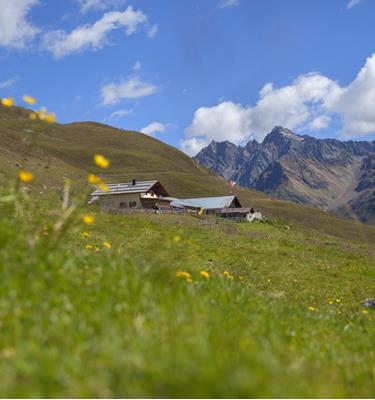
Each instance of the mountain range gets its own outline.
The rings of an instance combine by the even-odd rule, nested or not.
[[[312,206],[363,222],[375,224],[375,141],[342,141],[334,139],[319,139],[306,135],[298,135],[288,129],[277,126],[265,137],[262,143],[252,140],[244,146],[238,146],[228,141],[220,142],[213,141],[198,153],[194,158],[197,162],[226,179],[234,181],[244,187],[252,188],[278,198]]]

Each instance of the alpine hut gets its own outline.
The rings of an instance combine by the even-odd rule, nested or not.
[[[102,210],[108,211],[134,209],[153,209],[161,197],[169,196],[169,194],[159,181],[155,180],[143,181],[138,181],[134,178],[131,182],[108,184],[108,190],[106,191],[99,189],[93,192],[91,196],[90,204],[97,203]]]

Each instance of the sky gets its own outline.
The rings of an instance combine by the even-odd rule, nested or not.
[[[128,130],[136,130],[155,137],[193,155],[212,141],[229,141],[242,146],[252,139],[261,141],[274,126],[281,125],[298,133],[323,138],[330,137],[345,140],[375,140],[375,0],[104,0],[0,0],[0,98],[13,97],[17,105],[22,105],[22,96],[27,93],[38,100],[37,106],[44,106],[56,113],[58,122],[95,121]]]

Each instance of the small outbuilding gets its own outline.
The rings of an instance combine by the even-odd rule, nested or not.
[[[158,203],[165,206],[167,205],[171,208],[188,210],[197,211],[203,210],[207,214],[212,214],[219,213],[223,209],[230,207],[234,207],[238,208],[242,207],[240,202],[236,196],[232,195],[230,196],[211,197],[195,198],[189,198],[183,199],[171,197],[166,197],[161,199]]]
[[[261,213],[260,212],[256,212],[253,208],[227,208],[222,210],[221,210],[219,214],[220,217],[240,222],[252,222],[256,220],[262,220],[263,218]]]

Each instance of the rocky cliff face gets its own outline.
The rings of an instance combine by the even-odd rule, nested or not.
[[[375,223],[375,141],[370,142],[362,141],[348,141],[344,142],[333,139],[318,139],[308,136],[300,136],[287,129],[280,127],[275,127],[265,138],[262,144],[252,140],[244,147],[235,145],[227,141],[219,143],[214,141],[196,155],[195,160],[228,180],[233,180],[242,186],[254,188],[270,194],[276,197],[314,206],[365,222]]]

